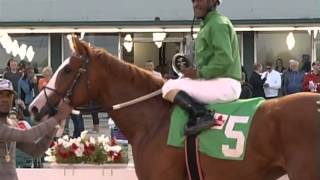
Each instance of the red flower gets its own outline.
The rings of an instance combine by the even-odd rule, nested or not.
[[[73,151],[73,152],[77,150],[79,148],[74,142],[71,146],[71,151]]]
[[[92,154],[93,154],[93,153],[95,150],[95,146],[92,144],[88,144],[90,145],[85,144],[84,149],[84,155],[89,156]]]
[[[58,155],[62,157],[63,159],[67,159],[69,156],[69,152],[67,151],[63,148],[59,148],[58,151]]]
[[[113,151],[110,151],[108,155],[109,156],[111,157],[113,161],[120,161],[122,159],[121,154]]]

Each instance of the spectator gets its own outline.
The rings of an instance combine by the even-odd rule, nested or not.
[[[149,70],[149,72],[150,70],[152,74],[156,77],[162,78],[162,77],[161,73],[158,72],[153,69],[155,69],[153,61],[149,60],[145,63],[145,69]]]
[[[266,67],[267,71],[263,73],[262,78],[262,79],[266,78],[266,80],[263,86],[265,95],[265,98],[268,99],[275,98],[279,96],[279,90],[281,87],[281,74],[277,71],[274,70],[271,62],[267,62],[266,65]]]
[[[311,63],[310,60],[310,56],[306,54],[302,55],[302,66],[301,70],[307,73],[311,71],[311,65],[310,67]]]
[[[19,62],[18,67],[18,71],[23,75],[27,66],[30,66],[30,63],[29,63],[24,60],[23,60]]]
[[[26,107],[24,113],[24,114],[26,118],[30,116],[28,109],[29,105],[32,101],[34,97],[34,89],[36,85],[37,80],[33,72],[34,72],[32,67],[31,66],[27,66],[29,67],[26,67],[25,72],[18,82],[18,94],[19,98],[23,101]]]
[[[266,80],[266,78],[265,76],[262,80],[261,76],[262,70],[262,65],[260,64],[254,64],[253,69],[254,67],[254,70],[249,80],[249,83],[252,85],[253,89],[252,97],[265,97],[263,86]]]
[[[305,73],[301,71],[299,71],[299,62],[295,60],[290,60],[290,65],[289,63],[290,71],[287,72],[283,74],[283,85],[284,95],[293,94],[293,93],[302,92],[303,90],[303,85],[304,75]]]
[[[45,87],[49,81],[53,73],[51,68],[49,67],[45,67],[44,69],[43,67],[42,74],[43,78],[40,78],[38,84],[38,90],[41,91],[43,87]]]
[[[100,129],[99,124],[99,120],[98,111],[101,107],[98,106],[94,101],[90,101],[86,106],[78,108],[79,111],[80,109],[80,116],[82,117],[83,114],[90,114],[92,117],[93,123],[93,127],[92,131],[95,133],[99,133]]]
[[[76,110],[72,110],[72,112],[70,116],[71,119],[73,123],[74,127],[74,129],[72,137],[75,138],[80,137],[82,131],[84,131],[84,121],[80,111]]]
[[[280,58],[279,57],[276,61],[276,65],[274,70],[278,71],[279,73],[283,73],[286,69],[283,65],[283,60]]]
[[[3,78],[6,79],[10,80],[12,82],[14,90],[17,92],[18,92],[18,83],[20,78],[21,78],[22,75],[23,74],[18,71],[18,65],[17,61],[13,59],[9,59],[7,63],[7,67],[6,70],[3,75]]]
[[[252,85],[248,82],[247,75],[245,68],[243,66],[241,67],[242,73],[242,78],[240,82],[241,82],[241,93],[239,99],[247,99],[252,97],[253,89]]]
[[[305,73],[303,84],[303,91],[310,92],[315,92],[320,93],[320,60],[316,61],[313,67],[313,70],[310,72],[306,74]]]

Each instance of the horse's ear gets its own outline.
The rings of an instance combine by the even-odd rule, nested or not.
[[[77,55],[85,55],[86,53],[85,47],[84,46],[79,39],[75,34],[70,34],[72,35],[68,35],[69,45],[72,52],[73,53]]]

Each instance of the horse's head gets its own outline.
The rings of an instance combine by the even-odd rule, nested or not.
[[[53,115],[56,111],[56,107],[60,100],[67,97],[70,101],[71,106],[76,107],[80,105],[86,104],[89,100],[94,98],[95,94],[91,92],[96,92],[91,82],[95,80],[94,73],[90,73],[89,67],[94,65],[93,64],[94,59],[90,55],[90,51],[91,49],[87,43],[80,41],[74,34],[69,38],[72,55],[62,63],[58,69],[54,74],[50,80],[47,85],[34,100],[29,107],[29,111],[34,117],[37,122],[46,115]]]

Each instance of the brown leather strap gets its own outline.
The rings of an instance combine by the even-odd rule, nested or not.
[[[185,146],[185,156],[187,169],[189,180],[203,180],[203,176],[202,174],[201,167],[199,159],[198,142],[198,140],[197,135],[191,135],[186,137]]]

